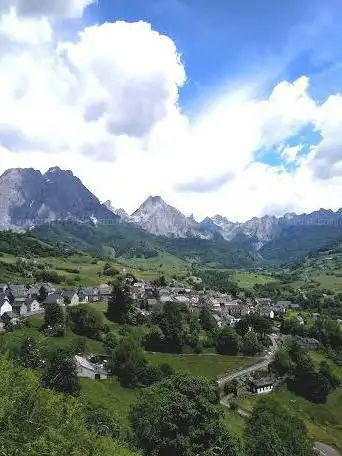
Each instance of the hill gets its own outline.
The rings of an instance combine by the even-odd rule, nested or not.
[[[235,247],[220,237],[211,240],[196,238],[170,238],[153,235],[131,224],[120,222],[122,223],[102,224],[68,222],[64,221],[36,227],[31,234],[45,241],[68,248],[76,249],[112,259],[120,257],[129,258],[151,258],[167,253],[188,262],[205,264],[211,266],[230,268],[251,268],[256,267],[259,261],[254,253]]]

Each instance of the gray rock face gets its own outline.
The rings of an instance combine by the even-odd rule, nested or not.
[[[242,235],[251,240],[251,244],[256,250],[260,250],[265,244],[279,236],[284,228],[290,226],[311,226],[334,225],[340,225],[342,231],[342,208],[335,212],[331,210],[322,209],[308,214],[302,214],[298,215],[294,213],[289,213],[279,218],[267,215],[260,218],[255,217],[243,223],[235,223],[228,220],[227,218],[217,215],[211,218],[207,217],[200,223],[207,228],[220,233],[226,240],[230,241]]]
[[[130,219],[130,215],[122,208],[116,209],[114,208],[111,201],[109,200],[108,200],[103,203],[103,204],[106,208],[112,212],[120,217],[122,221],[128,222],[132,221]]]
[[[63,171],[59,167],[51,168],[43,175],[38,171],[31,168],[27,169],[9,169],[0,178],[0,229],[29,228],[33,226],[57,220],[87,220],[94,218],[101,220],[110,220],[114,221],[117,217],[104,206],[99,201],[82,183],[71,171]]]
[[[213,237],[211,233],[205,230],[191,217],[187,217],[178,210],[168,204],[159,196],[150,196],[130,217],[131,221],[151,233],[156,235],[180,237],[199,237],[204,239]]]

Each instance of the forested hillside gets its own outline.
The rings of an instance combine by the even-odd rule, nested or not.
[[[211,264],[215,266],[231,268],[253,268],[259,263],[255,254],[246,250],[237,248],[220,237],[214,240],[207,240],[196,238],[168,238],[160,236],[155,236],[130,224],[122,223],[116,223],[108,225],[82,224],[67,222],[57,222],[52,224],[38,227],[33,230],[32,234],[48,242],[89,252],[104,257],[148,258],[155,257],[162,253],[169,253],[177,257],[193,262]]]

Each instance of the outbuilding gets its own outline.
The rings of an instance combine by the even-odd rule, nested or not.
[[[262,394],[272,392],[274,384],[273,380],[269,379],[259,379],[257,380],[252,380],[250,384],[250,389],[252,393],[257,394]]]

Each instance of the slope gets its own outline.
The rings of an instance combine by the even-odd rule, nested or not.
[[[31,234],[49,242],[60,244],[69,248],[78,249],[105,257],[117,258],[122,256],[128,258],[152,258],[164,253],[168,253],[189,262],[202,263],[212,266],[231,268],[253,268],[258,264],[258,260],[254,254],[242,249],[238,249],[220,237],[210,240],[195,238],[169,238],[153,235],[131,224],[121,223],[114,223],[107,225],[88,223],[83,224],[68,222],[56,222],[35,228]]]

